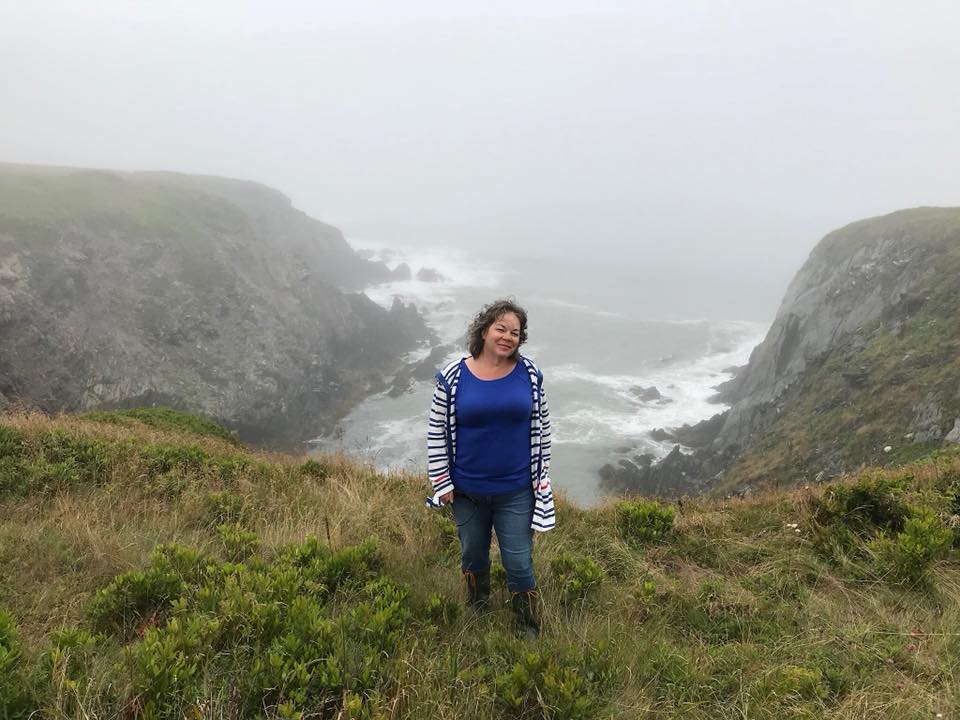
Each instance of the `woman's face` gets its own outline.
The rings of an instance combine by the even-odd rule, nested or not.
[[[484,342],[484,354],[494,357],[503,359],[511,357],[518,347],[520,339],[520,331],[521,327],[519,318],[513,312],[506,312],[495,320],[482,334]]]

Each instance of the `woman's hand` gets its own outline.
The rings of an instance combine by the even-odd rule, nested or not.
[[[454,492],[452,490],[440,496],[440,500],[443,504],[447,504],[452,503],[454,496]]]

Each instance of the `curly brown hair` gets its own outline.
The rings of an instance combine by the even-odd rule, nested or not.
[[[526,310],[510,299],[501,299],[482,307],[470,324],[467,331],[467,348],[473,358],[478,358],[482,351],[484,343],[483,334],[496,320],[508,313],[514,313],[520,321],[520,335],[518,345],[511,358],[515,358],[518,354],[520,346],[527,340],[527,315]]]

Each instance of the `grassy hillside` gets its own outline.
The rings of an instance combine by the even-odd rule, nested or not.
[[[767,412],[771,419],[770,427],[737,460],[717,490],[722,492],[742,483],[761,485],[774,481],[788,483],[810,481],[820,472],[866,464],[896,465],[927,454],[940,445],[940,438],[926,443],[916,442],[910,435],[918,429],[920,408],[932,404],[942,411],[937,424],[948,431],[960,413],[960,245],[956,241],[955,212],[946,216],[955,222],[942,228],[933,225],[924,236],[929,244],[942,243],[936,270],[910,295],[891,307],[883,316],[854,335],[841,339],[824,355],[816,360]],[[856,229],[869,234],[873,220],[857,224]],[[860,235],[848,231],[854,240]]]
[[[31,717],[676,718],[951,718],[960,703],[960,570],[956,517],[960,510],[960,456],[943,452],[893,470],[866,470],[832,487],[802,489],[732,501],[691,501],[676,509],[639,501],[583,510],[560,501],[558,527],[535,542],[535,564],[543,591],[546,625],[542,640],[528,645],[514,639],[502,580],[491,612],[463,614],[455,528],[447,515],[424,508],[425,480],[409,474],[388,476],[337,457],[309,459],[247,451],[214,427],[174,413],[77,416],[0,415],[0,717]]]

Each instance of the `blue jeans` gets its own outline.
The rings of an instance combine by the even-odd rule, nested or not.
[[[491,530],[495,529],[500,550],[501,561],[506,572],[508,589],[512,592],[524,592],[537,587],[533,572],[532,559],[533,530],[531,526],[534,504],[532,488],[526,488],[519,491],[498,495],[472,495],[454,491],[453,511],[461,544],[463,571],[476,572],[488,570],[490,563]]]

